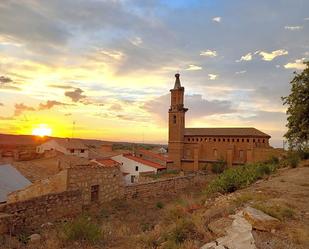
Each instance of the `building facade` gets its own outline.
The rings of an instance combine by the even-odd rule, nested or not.
[[[220,160],[226,161],[229,166],[236,164],[241,164],[265,160],[273,154],[274,150],[269,144],[270,135],[251,127],[227,128],[185,128],[185,115],[188,109],[184,107],[184,95],[185,89],[181,86],[180,79],[180,74],[175,74],[176,79],[174,88],[170,90],[171,94],[171,103],[169,113],[168,153],[168,158],[172,161],[168,163],[168,168],[176,168],[190,171],[195,170],[199,170],[207,164],[216,162]]]

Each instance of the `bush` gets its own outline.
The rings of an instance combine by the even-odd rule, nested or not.
[[[158,202],[157,201],[156,206],[158,209],[162,209],[164,206],[165,205],[161,202]]]
[[[186,241],[186,240],[194,238],[196,235],[196,230],[195,225],[191,220],[187,219],[179,219],[181,220],[177,220],[175,226],[170,232],[168,236],[168,241],[172,242],[173,243],[180,244]]]
[[[101,237],[102,233],[100,228],[97,224],[93,223],[92,223],[90,218],[86,216],[80,216],[74,220],[63,225],[63,232],[64,238],[65,240],[74,241],[78,240],[87,241],[93,243],[97,242]]]
[[[212,167],[211,169],[213,173],[218,174],[223,172],[226,168],[226,162],[223,160],[219,160],[219,161],[213,164],[212,163]]]
[[[297,167],[299,163],[301,158],[300,157],[300,153],[298,152],[291,152],[293,151],[289,152],[287,157],[286,159],[288,164],[291,168],[295,168]]]
[[[206,190],[206,194],[218,192],[223,193],[230,193],[236,191],[236,190],[247,186],[266,175],[268,175],[276,170],[276,165],[268,164],[257,163],[255,164],[250,164],[234,168],[230,168],[226,170],[214,180],[209,184]]]

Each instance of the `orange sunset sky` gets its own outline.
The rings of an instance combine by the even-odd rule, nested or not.
[[[54,136],[71,137],[74,122],[74,137],[121,141],[167,143],[167,114],[169,106],[169,89],[173,87],[175,73],[180,71],[182,84],[186,90],[185,105],[189,108],[186,127],[216,127],[253,126],[272,136],[271,145],[281,146],[285,130],[286,116],[280,97],[289,94],[289,82],[293,76],[293,72],[304,69],[302,62],[309,58],[309,2],[304,0],[219,1],[201,0],[142,1],[118,0],[111,1],[95,0],[40,1],[36,0],[0,0],[0,133],[21,134],[31,134],[43,127]]]

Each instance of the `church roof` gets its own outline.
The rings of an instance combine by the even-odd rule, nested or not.
[[[270,138],[270,135],[267,134],[255,128],[251,127],[243,127],[241,128],[185,128],[185,136],[239,136],[260,137],[266,137]]]

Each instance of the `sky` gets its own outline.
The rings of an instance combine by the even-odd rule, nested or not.
[[[177,71],[181,74],[181,82],[185,89],[185,104],[189,109],[186,116],[186,127],[255,127],[272,136],[271,145],[278,147],[282,146],[283,135],[286,131],[286,107],[282,105],[281,96],[288,96],[294,71],[300,71],[304,68],[303,61],[309,60],[309,0],[191,0],[54,0],[0,0],[0,133],[21,134],[32,134],[39,126],[51,130],[53,136],[91,138],[115,141],[125,141],[155,143],[167,143],[167,114],[170,102],[169,90],[173,87]]]

